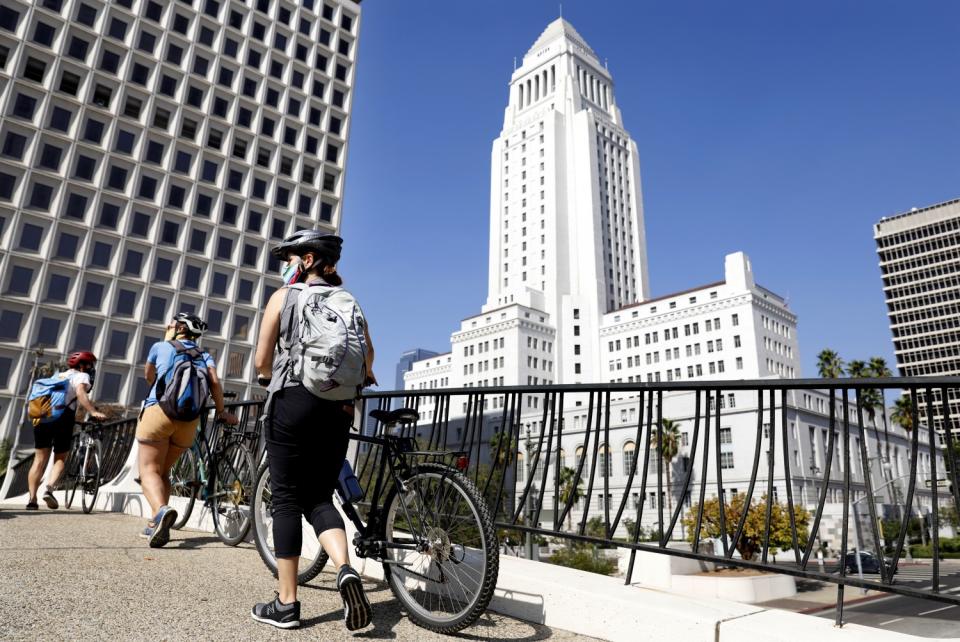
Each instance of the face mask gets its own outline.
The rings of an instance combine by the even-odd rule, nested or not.
[[[289,285],[297,282],[302,272],[301,267],[301,260],[297,257],[293,257],[288,261],[281,264],[280,276],[284,284],[285,285]]]

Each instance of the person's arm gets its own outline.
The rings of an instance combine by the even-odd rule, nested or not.
[[[146,362],[144,369],[144,376],[149,386],[152,387],[156,381],[157,373],[156,365],[150,362]]]
[[[208,378],[210,383],[211,395],[213,397],[216,409],[216,418],[221,420],[230,425],[236,425],[238,421],[237,417],[230,412],[225,410],[223,390],[215,367],[209,366],[207,368]]]
[[[272,377],[272,371],[275,349],[279,335],[280,327],[280,316],[287,291],[287,288],[282,288],[273,293],[266,306],[261,323],[255,354],[255,367],[259,381],[268,380]]]
[[[374,353],[374,349],[370,335],[368,324],[364,324],[364,328],[365,338],[366,338],[367,350],[365,362],[367,375],[366,381],[363,383],[366,385],[377,385],[377,380],[373,371]]]
[[[89,416],[97,420],[102,420],[106,418],[105,414],[97,410],[96,408],[90,400],[88,394],[89,384],[79,384],[76,389],[78,403],[82,408],[86,410]]]

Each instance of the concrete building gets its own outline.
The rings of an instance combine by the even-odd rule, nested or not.
[[[960,375],[960,199],[880,219],[874,229],[883,286],[899,375],[908,377]],[[950,416],[953,432],[960,431],[960,399],[954,389],[949,400]],[[941,391],[934,391],[934,428],[942,432],[945,427]],[[926,416],[925,404],[920,416]]]
[[[258,0],[248,5],[210,0],[121,0],[107,4],[86,0],[8,0],[0,8],[0,283],[0,434],[9,434],[19,420],[36,348],[46,351],[40,361],[57,361],[74,349],[91,349],[102,358],[93,394],[98,401],[136,405],[146,392],[141,366],[149,346],[161,337],[165,323],[178,311],[195,311],[211,324],[203,345],[215,355],[226,388],[247,397],[253,377],[252,353],[261,305],[279,284],[267,245],[300,228],[339,229],[360,20],[360,3],[349,0]]]
[[[437,356],[437,353],[432,351],[421,348],[405,351],[401,356],[395,370],[395,389],[400,390],[404,389],[404,374],[412,369],[412,363],[422,360]]]

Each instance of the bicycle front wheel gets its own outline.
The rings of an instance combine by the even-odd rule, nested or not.
[[[81,499],[83,512],[88,514],[93,510],[100,486],[101,476],[100,456],[98,447],[94,444],[88,445],[88,447],[81,478],[79,482],[82,486],[82,494]]]
[[[441,464],[422,464],[404,482],[405,492],[393,486],[384,505],[385,513],[383,539],[386,543],[384,570],[390,588],[417,624],[432,631],[451,634],[471,625],[486,609],[495,589],[499,565],[499,549],[489,508],[474,484],[457,470]]]
[[[170,493],[171,499],[175,497],[179,498],[186,503],[176,505],[178,517],[171,527],[175,529],[181,529],[187,522],[192,512],[195,503],[199,479],[196,456],[192,449],[187,449],[181,454],[170,471]]]
[[[219,538],[227,545],[234,546],[244,539],[249,530],[251,521],[250,501],[252,496],[255,470],[252,457],[240,444],[234,443],[228,445],[221,454],[217,456],[215,466],[212,472],[214,477],[212,481],[213,492],[210,497],[214,527]]]
[[[265,462],[260,468],[253,498],[253,518],[254,540],[261,559],[274,576],[278,576],[278,567],[275,553],[273,535],[272,500],[270,484],[270,475],[268,466]],[[304,586],[322,571],[328,560],[328,556],[315,538],[305,536],[298,562],[297,583]],[[313,534],[312,529],[301,516],[301,527]]]

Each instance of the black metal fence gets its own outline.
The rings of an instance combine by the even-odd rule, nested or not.
[[[364,418],[371,409],[407,406],[421,411],[420,424],[404,429],[423,449],[456,450],[471,454],[469,472],[495,512],[498,528],[545,537],[630,549],[627,579],[631,577],[637,551],[654,552],[828,582],[838,585],[838,619],[845,585],[959,604],[960,595],[942,590],[940,531],[957,525],[960,486],[957,482],[960,444],[955,448],[960,377],[898,379],[774,380],[680,383],[540,386],[405,391],[364,394]],[[909,549],[908,528],[918,523],[922,538],[929,532],[929,577],[922,584],[898,580],[897,573]],[[611,473],[611,433],[628,434],[634,450],[618,481]],[[838,532],[837,561],[828,569],[813,560],[828,519]],[[856,548],[887,562],[874,574],[849,570],[847,553]],[[731,440],[745,441],[749,464],[732,471]],[[825,442],[807,465],[803,452],[805,429]],[[354,466],[362,480],[374,453],[360,448]],[[679,416],[684,429],[682,446],[663,420]],[[758,509],[762,527],[747,547],[748,517],[755,522]],[[680,534],[690,542],[689,550],[667,547]],[[731,496],[728,479],[733,473],[744,492]],[[797,495],[799,482],[815,491],[807,502]],[[655,520],[646,540],[641,539],[641,524],[650,522]],[[718,541],[716,554],[703,545],[709,536]],[[928,513],[912,518],[921,498]],[[880,491],[899,481],[888,501]],[[571,444],[577,447],[573,465],[566,466]],[[903,396],[890,416],[892,395]],[[781,550],[790,562],[771,560]],[[383,430],[364,420],[366,432]],[[898,458],[890,464],[891,438]]]

